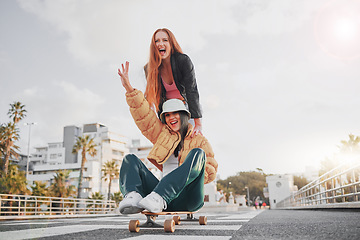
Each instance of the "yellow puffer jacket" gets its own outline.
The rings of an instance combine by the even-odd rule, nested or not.
[[[150,161],[162,171],[162,164],[167,161],[169,157],[174,151],[181,139],[180,134],[173,131],[165,124],[160,121],[153,110],[150,107],[142,92],[136,89],[130,93],[126,93],[126,99],[129,106],[131,114],[134,119],[136,124],[144,136],[151,141],[154,145],[148,156],[149,161]],[[206,154],[205,179],[205,184],[215,180],[218,165],[214,157],[213,151],[207,139],[201,135],[190,137],[194,127],[189,123],[189,129],[185,138],[183,148],[179,154],[179,165],[181,165],[190,151],[195,148],[201,148]]]

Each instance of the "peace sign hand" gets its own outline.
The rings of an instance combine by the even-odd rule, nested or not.
[[[118,73],[121,78],[121,80],[123,87],[127,90],[125,91],[130,92],[134,90],[130,83],[128,74],[129,70],[129,63],[130,62],[126,61],[125,66],[125,68],[123,63],[122,65],[122,72],[119,68],[118,71]]]

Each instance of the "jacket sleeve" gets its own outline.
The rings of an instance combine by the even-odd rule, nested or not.
[[[209,142],[205,139],[202,144],[201,148],[205,151],[206,156],[205,175],[204,184],[206,184],[212,182],[214,179],[215,181],[218,165],[214,157],[214,153],[211,146]]]
[[[145,98],[142,92],[136,89],[130,93],[126,93],[126,100],[130,108],[131,114],[137,126],[144,136],[154,144],[162,130],[163,124],[157,117],[155,112],[151,109],[149,104]]]
[[[181,54],[179,57],[179,68],[182,74],[183,78],[182,80],[184,84],[186,96],[188,102],[189,110],[191,114],[191,118],[200,118],[202,117],[200,104],[199,99],[199,94],[195,75],[195,71],[194,66],[190,58],[185,54]]]

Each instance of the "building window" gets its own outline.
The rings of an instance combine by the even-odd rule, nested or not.
[[[124,153],[120,151],[116,150],[112,150],[113,155],[122,156],[124,155]]]
[[[56,159],[57,158],[57,154],[50,154],[50,159]]]

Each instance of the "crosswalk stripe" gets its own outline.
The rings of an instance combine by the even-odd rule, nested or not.
[[[44,237],[57,236],[59,235],[75,233],[88,231],[107,227],[106,225],[100,226],[102,225],[76,225],[76,227],[62,226],[45,228],[29,229],[4,232],[0,232],[0,239],[8,239],[15,240],[28,239]],[[119,225],[118,227],[121,229],[125,229],[128,227]]]
[[[163,235],[142,235],[134,237],[128,238],[125,239],[138,240],[168,240],[169,238],[169,236]],[[184,240],[182,239],[191,240],[199,240],[204,238],[204,236],[193,236],[185,235],[187,236],[178,235],[175,235],[171,236],[171,239],[178,240]],[[206,236],[206,239],[209,240],[227,240],[231,238],[231,236]]]
[[[228,223],[243,222],[247,222],[251,220],[248,219],[223,219],[219,220],[207,220],[208,223]]]
[[[20,230],[4,232],[0,232],[0,239],[7,239],[16,240],[34,238],[47,237],[82,232],[93,230],[104,229],[128,229],[128,225],[77,225],[70,229],[69,226],[61,226],[45,228],[30,229],[24,230]],[[215,231],[222,230],[235,231],[239,229],[242,225],[202,225],[204,226],[196,225],[178,225],[175,229],[198,230]]]
[[[61,222],[14,222],[10,223],[5,223],[1,225],[7,225],[9,226],[14,225],[18,226],[19,225],[47,225],[54,224],[63,223]]]
[[[179,225],[174,228],[181,230],[179,229],[194,230],[203,230],[210,231],[215,230],[213,231],[223,230],[234,231],[238,230],[241,226],[242,225]]]
[[[257,210],[259,211],[255,211],[242,214],[231,214],[224,217],[220,217],[216,219],[222,220],[220,219],[251,219],[253,218],[262,212],[264,211],[262,210]]]

